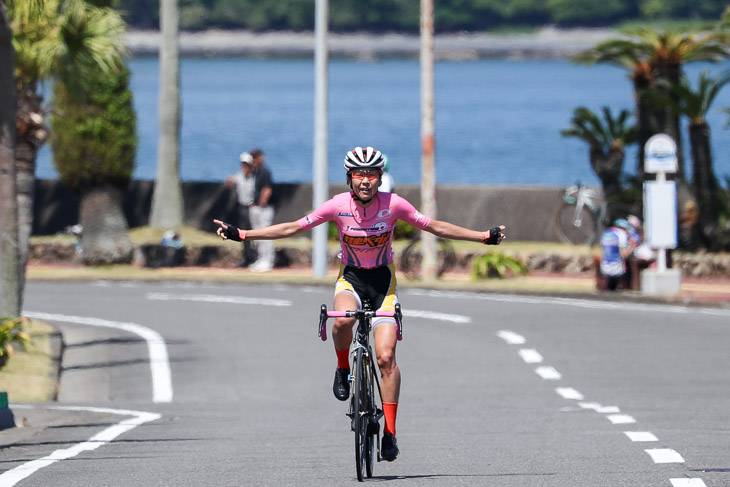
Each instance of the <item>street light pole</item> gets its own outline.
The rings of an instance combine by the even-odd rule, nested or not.
[[[433,0],[421,0],[420,46],[421,86],[421,142],[422,146],[421,167],[421,211],[435,219],[437,211],[435,193],[435,172],[434,97],[434,56],[433,39],[434,35],[433,12]],[[437,277],[436,236],[428,232],[422,232],[422,276],[425,281],[434,281]]]
[[[327,150],[328,138],[328,48],[327,44],[328,26],[328,0],[315,0],[315,97],[314,103],[315,119],[313,167],[313,207],[316,208],[326,201],[328,196]],[[319,225],[312,230],[312,254],[313,276],[319,278],[326,276],[328,260],[328,254],[327,225]]]

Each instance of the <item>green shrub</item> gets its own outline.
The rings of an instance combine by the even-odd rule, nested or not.
[[[417,235],[417,229],[408,223],[401,220],[397,220],[394,231],[393,239],[407,239],[409,240],[414,239]]]
[[[28,320],[24,318],[0,317],[0,367],[2,367],[13,354],[13,349],[12,342],[19,343],[26,350],[29,346],[31,341],[30,336],[24,329]]]
[[[96,78],[87,80],[88,85],[86,93],[80,95],[59,82],[54,85],[54,113],[51,118],[53,153],[55,165],[64,184],[79,194],[89,188],[105,184],[111,184],[122,189],[126,187],[133,173],[137,140],[136,135],[136,116],[129,87],[130,71],[126,67],[119,73],[99,73]]]
[[[530,271],[525,264],[517,258],[509,256],[496,252],[489,252],[473,259],[471,279],[474,280],[493,278],[503,278],[509,275],[524,275]]]

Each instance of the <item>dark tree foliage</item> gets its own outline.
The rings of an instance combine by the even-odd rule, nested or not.
[[[727,0],[439,0],[433,5],[436,31],[480,31],[503,25],[541,26],[551,22],[561,26],[599,26],[627,20],[680,19],[717,19],[727,5]],[[181,29],[188,30],[213,28],[236,29],[247,29],[255,31],[278,30],[312,30],[314,26],[314,0],[179,0]],[[416,33],[419,28],[420,0],[330,0],[330,29],[337,32],[360,31],[379,32],[398,31]],[[94,0],[115,4],[131,27],[137,29],[157,28],[159,23],[159,0]]]
[[[121,73],[110,73],[89,81],[85,94],[81,97],[68,91],[61,82],[54,85],[54,112],[51,123],[54,136],[52,140],[55,165],[64,184],[79,194],[92,187],[108,184],[124,189],[130,181],[134,167],[136,144],[136,119],[129,82],[130,74],[126,66]]]

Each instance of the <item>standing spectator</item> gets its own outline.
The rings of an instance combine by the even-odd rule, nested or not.
[[[621,282],[630,282],[630,271],[626,264],[626,261],[635,249],[637,242],[635,238],[636,232],[626,219],[621,218],[616,220],[613,225],[604,231],[600,239],[600,244],[602,248],[603,254],[600,264],[600,272],[602,277],[606,279],[608,289],[613,291],[616,290]]]
[[[251,224],[250,209],[254,201],[255,179],[252,154],[246,152],[242,152],[239,157],[241,165],[241,170],[235,174],[229,176],[225,183],[227,187],[235,186],[237,194],[238,208],[238,219],[239,227],[249,230],[253,228]],[[246,267],[256,259],[256,253],[251,242],[243,242],[242,258],[239,267]]]
[[[254,201],[250,210],[251,222],[254,230],[270,226],[272,224],[274,215],[274,208],[272,204],[273,188],[273,184],[271,174],[265,164],[265,156],[262,150],[258,148],[255,148],[250,151],[253,161],[255,172]],[[257,243],[258,259],[250,266],[250,270],[257,272],[268,272],[274,267],[275,250],[273,240],[263,240]]]
[[[389,159],[387,155],[383,155],[385,161],[382,175],[381,176],[381,184],[378,190],[379,192],[392,193],[395,188],[394,178],[392,176],[389,171]]]

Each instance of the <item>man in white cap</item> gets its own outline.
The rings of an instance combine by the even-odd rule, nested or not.
[[[237,194],[239,227],[250,230],[252,228],[250,214],[250,208],[254,202],[255,177],[253,163],[253,156],[248,152],[242,152],[239,157],[241,164],[241,170],[227,178],[226,183],[226,187],[230,187],[235,186]],[[256,252],[251,243],[244,241],[242,258],[239,266],[246,267],[256,260]]]

